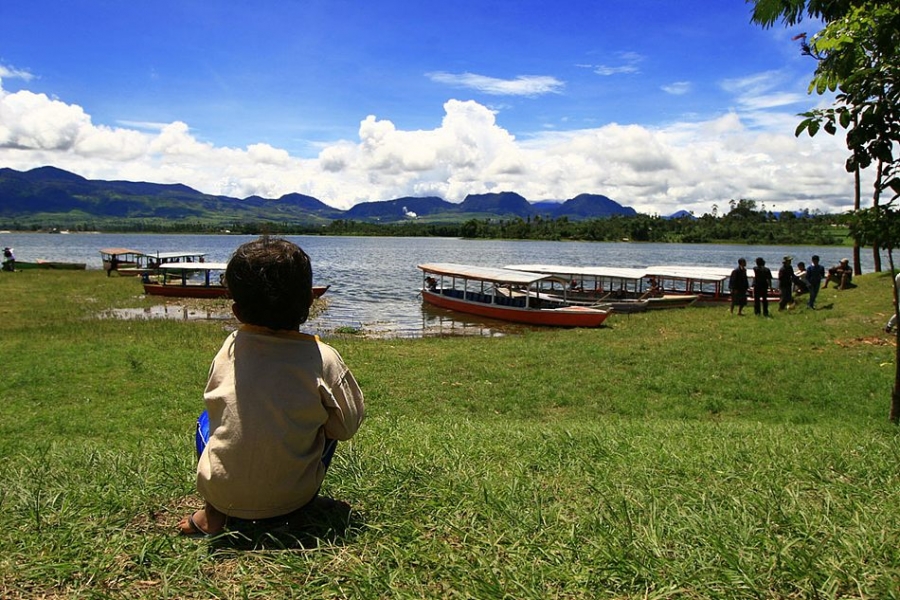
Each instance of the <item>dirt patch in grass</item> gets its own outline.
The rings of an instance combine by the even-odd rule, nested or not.
[[[842,347],[849,348],[861,346],[895,346],[897,341],[895,336],[891,335],[886,336],[869,336],[856,338],[848,340],[836,340],[835,343]]]

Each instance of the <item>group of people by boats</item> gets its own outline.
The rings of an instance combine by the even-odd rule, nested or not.
[[[774,295],[778,300],[780,311],[795,307],[795,295],[808,294],[806,305],[808,309],[815,309],[817,296],[821,288],[826,288],[833,280],[837,289],[845,289],[852,286],[852,269],[849,264],[849,259],[845,258],[827,270],[822,266],[818,255],[813,255],[809,267],[802,261],[798,262],[796,269],[792,266],[793,256],[784,256],[777,275],[777,294],[772,294],[775,290],[775,279],[764,258],[758,257],[752,270],[752,283],[745,258],[739,258],[738,264],[729,277],[729,286],[731,298],[731,313],[737,308],[737,314],[742,316],[744,307],[748,304],[748,295],[752,294],[756,316],[770,317],[768,305],[770,296]]]
[[[797,294],[808,294],[807,306],[814,309],[818,291],[832,282],[841,290],[852,286],[852,269],[847,258],[827,270],[820,264],[819,256],[812,256],[809,268],[802,260],[794,268],[792,256],[785,256],[776,275],[766,264],[765,258],[757,258],[753,269],[748,269],[746,258],[741,258],[736,269],[687,266],[662,266],[638,268],[582,267],[555,265],[523,264],[494,268],[446,263],[430,263],[418,265],[423,273],[422,298],[426,304],[461,312],[521,323],[564,326],[599,326],[609,314],[698,305],[731,305],[731,312],[742,315],[749,298],[753,299],[755,315],[769,316],[769,300],[778,301],[779,311],[794,307]]]

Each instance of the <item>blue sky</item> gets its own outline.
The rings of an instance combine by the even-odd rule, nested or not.
[[[842,169],[846,154],[841,137],[793,138],[798,113],[830,100],[805,93],[815,65],[799,53],[793,34],[817,30],[812,22],[791,30],[778,26],[765,30],[750,23],[750,6],[742,0],[661,0],[545,2],[533,0],[437,3],[391,0],[379,2],[323,1],[87,1],[49,2],[7,2],[0,10],[0,165],[22,170],[50,163],[90,178],[181,182],[205,192],[274,198],[289,192],[307,193],[337,207],[410,195],[436,195],[459,202],[469,193],[517,191],[530,200],[565,199],[584,192],[603,194],[645,213],[668,214],[682,208],[702,214],[735,198],[750,198],[778,209],[843,210],[852,206],[851,179]]]

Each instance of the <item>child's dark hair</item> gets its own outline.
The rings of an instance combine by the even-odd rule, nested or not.
[[[312,302],[312,270],[309,257],[300,247],[286,240],[264,236],[254,241],[246,243],[237,248],[230,260],[225,275],[226,283],[230,296],[238,308],[242,322],[274,329],[294,329],[307,320]]]

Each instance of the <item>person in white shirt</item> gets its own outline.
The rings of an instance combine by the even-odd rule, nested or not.
[[[892,333],[896,326],[898,317],[895,311],[895,308],[892,304],[892,314],[884,328],[886,333]],[[896,297],[897,291],[900,287],[900,272],[895,276],[894,283],[894,297]]]

